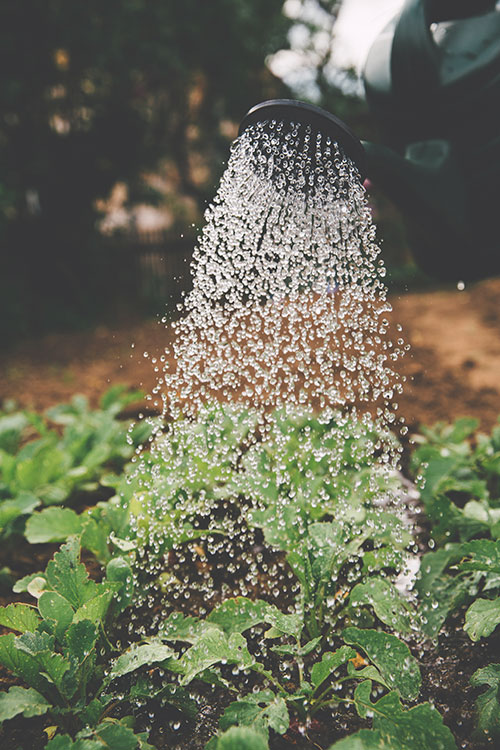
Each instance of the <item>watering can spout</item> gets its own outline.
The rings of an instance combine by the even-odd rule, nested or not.
[[[469,279],[482,274],[478,267],[476,271],[470,267],[470,234],[468,216],[468,203],[465,184],[448,142],[443,140],[431,140],[409,145],[404,156],[385,146],[364,141],[368,178],[389,197],[404,216],[410,236],[410,242],[416,261],[420,267],[431,275],[444,279]]]

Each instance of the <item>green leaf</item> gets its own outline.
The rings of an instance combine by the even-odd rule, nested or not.
[[[222,628],[227,633],[241,633],[257,624],[264,622],[271,625],[284,634],[300,637],[302,629],[302,619],[299,615],[282,613],[277,607],[262,600],[253,601],[245,597],[236,597],[225,601],[209,614],[207,621]]]
[[[83,710],[79,712],[79,718],[84,726],[96,726],[107,705],[110,701],[110,698],[106,699],[102,699],[93,698]]]
[[[93,730],[83,730],[79,732],[74,742],[68,735],[58,735],[45,746],[45,750],[138,750],[140,740],[139,736],[135,735],[132,729],[115,720],[107,720]]]
[[[387,580],[380,578],[375,578],[363,583],[356,584],[351,593],[349,601],[352,607],[359,607],[365,605],[371,606],[379,620],[397,632],[406,633],[411,632],[409,606],[402,598],[395,587]]]
[[[322,636],[319,636],[310,640],[303,646],[298,645],[294,643],[274,646],[270,649],[274,652],[281,654],[288,654],[296,656],[306,656],[316,649],[316,647],[322,642]]]
[[[70,662],[64,658],[61,654],[54,652],[54,647],[53,638],[46,633],[25,633],[16,639],[15,646],[19,651],[23,652],[32,658],[39,666],[40,671],[47,675],[50,682],[54,683],[60,692],[64,693],[63,680],[64,675],[70,668]]]
[[[98,630],[95,624],[87,620],[83,620],[69,626],[65,636],[65,652],[76,664],[81,664],[91,653],[95,648],[98,636]]]
[[[225,730],[234,725],[250,727],[267,738],[269,727],[279,734],[284,734],[289,728],[289,719],[287,707],[283,698],[275,695],[271,690],[248,695],[241,699],[230,704],[225,710],[219,722],[221,729]]]
[[[181,684],[187,684],[199,673],[220,662],[239,665],[242,669],[254,666],[255,660],[248,651],[245,638],[239,633],[233,633],[229,636],[218,628],[207,626],[193,646],[188,649],[180,661],[184,674]]]
[[[44,591],[38,599],[38,605],[40,613],[45,620],[53,620],[55,623],[55,636],[58,641],[62,642],[66,631],[73,619],[74,611],[67,599],[54,591]]]
[[[371,630],[363,630],[352,627],[344,629],[343,638],[346,643],[364,651],[368,657],[375,665],[390,688],[395,688],[405,700],[415,700],[420,690],[421,680],[420,670],[416,661],[405,644],[396,637],[381,631]]]
[[[475,734],[484,741],[491,742],[491,739],[500,739],[500,664],[489,664],[489,665],[476,671],[471,678],[470,683],[473,687],[477,687],[487,685],[488,689],[477,698],[475,703],[477,714],[477,728]]]
[[[105,590],[87,601],[80,607],[76,611],[73,618],[73,622],[75,623],[86,620],[96,623],[104,621],[106,614],[108,611],[113,595],[113,591]]]
[[[13,413],[2,414],[0,417],[0,449],[12,454],[17,452],[23,431],[29,423],[27,416],[22,412],[18,411]]]
[[[159,687],[149,675],[143,673],[135,676],[129,694],[131,699],[138,698],[145,698],[148,700],[154,698],[162,703],[167,703],[176,707],[192,720],[199,716],[199,705],[194,698],[191,697],[189,690],[181,687],[176,684],[172,684],[166,683]]]
[[[105,748],[110,748],[110,750],[136,750],[138,743],[138,739],[133,730],[121,724],[109,721],[111,722],[104,722],[97,727],[95,732],[103,744]]]
[[[470,541],[462,546],[462,552],[463,556],[469,558],[460,562],[459,567],[460,570],[465,570],[482,571],[492,573],[500,573],[500,540],[496,541],[483,539]]]
[[[74,742],[69,735],[57,735],[45,745],[45,750],[104,750],[101,740],[79,739]]]
[[[14,499],[0,500],[0,531],[6,527],[8,523],[23,515],[29,515],[42,501],[30,492],[20,492]]]
[[[311,681],[315,688],[319,687],[335,670],[350,659],[356,657],[356,651],[348,646],[342,646],[334,652],[327,652],[323,655],[322,660],[314,665],[311,670]]]
[[[118,413],[129,404],[144,400],[145,394],[142,390],[130,390],[128,385],[124,384],[116,384],[110,387],[101,397],[99,402],[100,408],[106,411],[110,410],[114,413]]]
[[[42,543],[48,543],[65,542],[69,536],[80,533],[82,529],[82,520],[75,511],[68,508],[54,507],[49,507],[30,516],[26,524],[25,535],[28,541],[33,544]]]
[[[12,591],[16,593],[24,593],[28,591],[28,586],[35,578],[43,577],[43,573],[39,572],[29,574],[17,580],[17,581],[12,588]]]
[[[48,564],[46,570],[47,581],[52,588],[66,598],[76,610],[97,594],[97,584],[93,581],[89,580],[86,568],[80,561],[80,546],[77,537],[72,537],[60,549]]]
[[[480,638],[490,636],[500,622],[500,597],[492,600],[479,598],[469,607],[466,613],[464,629],[468,634],[472,641],[478,641]]]
[[[268,750],[268,743],[266,739],[263,735],[248,727],[232,727],[226,732],[217,738],[216,744],[212,744],[215,750]]]
[[[21,632],[32,631],[36,630],[41,620],[33,606],[25,604],[16,603],[0,608],[0,625],[15,631]]]
[[[145,665],[154,664],[161,662],[175,655],[175,652],[169,647],[159,642],[153,642],[141,645],[135,644],[127,651],[119,656],[112,664],[111,669],[107,677],[108,682],[134,671]]]
[[[195,643],[206,627],[204,622],[190,616],[186,616],[179,612],[173,612],[159,625],[158,636],[164,640],[184,641],[182,642]]]
[[[29,685],[45,695],[50,694],[51,688],[48,680],[40,671],[40,665],[35,657],[16,647],[20,636],[16,637],[13,633],[9,633],[0,637],[0,663]]]
[[[98,561],[102,564],[106,564],[110,558],[110,554],[108,546],[108,541],[110,529],[102,519],[97,520],[91,517],[86,517],[82,522],[81,544],[83,548],[88,550],[93,553]]]
[[[132,569],[126,559],[122,557],[115,557],[107,564],[106,571],[106,579],[111,582],[120,584],[120,588],[116,591],[114,603],[118,613],[122,612],[131,603],[134,592],[134,582]]]
[[[27,592],[32,596],[38,600],[42,594],[47,588],[47,581],[43,574],[39,575],[35,575],[27,584]]]
[[[405,750],[399,743],[395,744],[390,740],[382,735],[378,730],[363,729],[358,732],[343,739],[337,742],[328,749],[331,750]]]
[[[393,691],[379,699],[376,703],[372,703],[370,698],[371,682],[367,681],[357,687],[354,694],[354,699],[358,713],[363,718],[373,714],[373,730],[378,731],[384,744],[378,746],[382,748],[388,747],[395,750],[456,750],[456,746],[450,729],[443,724],[442,718],[436,709],[428,703],[418,705],[408,710],[403,709],[397,692]],[[365,729],[362,739],[367,737]],[[361,745],[362,750],[366,749]]]
[[[42,715],[46,713],[51,706],[42,695],[32,688],[25,689],[17,686],[13,686],[6,692],[0,692],[0,722],[10,719],[22,713],[25,718]]]
[[[452,544],[435,552],[427,553],[422,559],[419,575],[415,587],[419,595],[420,603],[419,607],[421,624],[423,632],[430,637],[435,637],[439,632],[449,613],[453,611],[467,599],[470,583],[462,577],[448,575],[444,572],[447,567],[461,559],[462,544]]]
[[[390,691],[390,687],[379,671],[374,665],[370,665],[360,668],[356,668],[352,662],[349,662],[347,666],[347,675],[359,680],[372,680],[382,685]]]
[[[314,578],[318,581],[323,580],[328,581],[336,578],[342,566],[350,556],[363,542],[363,536],[350,541],[350,532],[343,526],[337,523],[327,522],[319,522],[310,525],[308,531],[312,546],[313,554],[313,561],[312,568]]]

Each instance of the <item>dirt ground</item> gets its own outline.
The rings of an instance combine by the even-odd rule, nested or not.
[[[393,322],[401,324],[411,349],[398,367],[408,377],[404,394],[399,400],[399,409],[412,431],[421,423],[431,423],[467,415],[479,417],[483,429],[490,429],[500,413],[500,278],[474,284],[462,291],[452,290],[411,293],[392,296]],[[150,359],[162,353],[169,335],[163,324],[155,319],[131,326],[111,328],[102,326],[90,333],[59,334],[24,343],[4,357],[0,367],[0,401],[13,398],[20,406],[41,409],[70,398],[76,392],[87,394],[93,404],[111,384],[122,382],[149,391],[156,381]]]

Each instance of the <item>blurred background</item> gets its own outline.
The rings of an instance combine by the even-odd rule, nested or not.
[[[253,104],[271,97],[296,97],[318,104],[344,119],[361,138],[377,138],[363,95],[360,72],[371,41],[401,5],[401,0],[198,0],[70,0],[0,0],[0,330],[3,347],[52,331],[88,329],[100,322],[125,322],[166,309],[170,316],[189,282],[189,260],[206,206],[214,194],[241,117]],[[404,280],[413,268],[399,217],[387,200],[375,194],[373,201],[391,279]]]

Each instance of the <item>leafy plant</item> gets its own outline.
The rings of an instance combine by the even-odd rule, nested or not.
[[[107,715],[112,708],[113,695],[105,693],[105,667],[112,649],[107,636],[107,630],[112,620],[123,611],[131,600],[133,588],[132,572],[125,560],[115,559],[109,563],[104,581],[99,584],[89,578],[85,566],[79,561],[80,549],[78,538],[72,538],[56,553],[43,574],[34,574],[19,582],[16,587],[17,592],[25,590],[37,599],[37,606],[19,603],[0,608],[0,624],[14,632],[0,636],[0,663],[9,669],[29,687],[14,686],[0,696],[0,722],[21,714],[27,718],[48,714],[59,729],[66,732],[66,736],[60,735],[47,744],[48,748],[99,747],[99,738],[108,737],[118,747],[136,748],[145,738],[138,737],[121,721],[108,719]],[[94,739],[96,744],[85,745],[82,741]]]
[[[475,734],[477,739],[484,741],[498,740],[500,737],[500,664],[492,664],[478,670],[471,677],[470,684],[474,687],[482,687],[487,686],[487,689],[480,694],[476,701],[477,718]]]
[[[91,410],[85,397],[76,395],[70,404],[65,404],[49,409],[45,419],[23,413],[12,413],[0,419],[0,532],[22,531],[22,526],[16,519],[32,514],[39,505],[52,506],[69,501],[76,491],[92,491],[98,488],[101,475],[112,466],[120,467],[134,452],[137,447],[147,441],[151,433],[151,427],[144,421],[133,426],[116,418],[126,404],[137,400],[142,394],[138,392],[127,392],[123,386],[115,386],[102,396],[100,410]],[[27,442],[19,449],[22,432],[28,424],[34,425],[40,436]],[[62,541],[62,535],[54,533],[43,541]],[[33,521],[35,530],[29,530],[29,535],[37,536],[37,522]],[[53,423],[63,429],[61,434],[48,424]],[[67,511],[63,525],[68,527],[70,515]],[[57,515],[52,513],[48,520],[52,523]],[[74,524],[68,531],[75,533]]]
[[[433,526],[433,537],[438,544],[454,541],[466,541],[478,535],[487,535],[495,539],[500,538],[500,425],[493,429],[490,436],[480,434],[473,437],[479,421],[471,418],[461,418],[452,425],[438,423],[431,428],[422,428],[422,434],[415,439],[420,443],[412,456],[412,469],[422,485],[421,496],[427,514]]]
[[[464,629],[473,641],[489,636],[500,623],[500,541],[478,539],[462,544],[454,543],[434,552],[427,553],[423,558],[420,573],[416,587],[422,602],[421,610],[422,630],[431,637],[435,637],[450,614],[466,604]]]
[[[369,730],[362,730],[332,745],[331,750],[376,750],[383,748],[390,750],[427,750],[432,747],[448,750],[455,750],[456,746],[450,729],[443,724],[441,717],[435,708],[428,703],[418,705],[408,710],[404,709],[396,691],[391,691],[373,703],[371,699],[372,684],[368,679],[357,687],[354,694],[354,701],[358,714],[363,718],[373,715],[373,728]]]
[[[283,736],[289,729],[291,713],[303,720],[312,717],[324,707],[354,702],[361,716],[366,717],[368,711],[375,713],[374,731],[365,730],[369,742],[383,736],[394,740],[393,748],[426,747],[432,733],[443,741],[442,748],[455,748],[450,730],[444,727],[440,715],[427,703],[412,709],[404,709],[400,701],[415,701],[420,689],[420,671],[407,646],[393,635],[378,630],[349,627],[336,635],[338,646],[334,651],[325,650],[322,637],[309,640],[300,614],[284,614],[271,604],[239,597],[228,600],[213,610],[205,620],[174,613],[159,627],[158,639],[175,644],[175,652],[162,666],[179,676],[180,684],[186,686],[196,679],[225,685],[234,691],[234,675],[255,674],[261,682],[258,690],[241,695],[226,708],[220,720],[221,734],[213,738],[206,747],[211,750],[226,747],[241,737],[251,747],[267,748],[270,729]],[[270,653],[282,655],[294,661],[294,668],[277,675],[252,654],[251,640],[243,634],[259,629],[263,622],[269,628],[260,635]],[[373,707],[370,698],[373,680],[388,693]],[[353,697],[348,687],[362,680]],[[147,643],[136,650],[151,648]],[[366,747],[378,747],[374,742]],[[377,717],[386,717],[385,723]],[[266,648],[259,651],[265,656]]]

